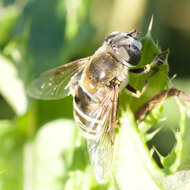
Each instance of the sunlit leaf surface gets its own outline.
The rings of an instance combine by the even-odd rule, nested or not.
[[[18,77],[18,73],[15,66],[7,59],[1,55],[0,56],[0,72],[1,70],[0,79],[0,92],[4,97],[7,101],[12,107],[18,115],[24,114],[27,108],[27,102],[26,93],[25,93],[23,81]]]

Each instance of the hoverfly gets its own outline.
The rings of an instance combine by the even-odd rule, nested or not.
[[[114,32],[107,36],[102,46],[91,56],[74,61],[43,73],[31,83],[29,90],[29,95],[36,98],[49,100],[52,99],[60,99],[71,94],[73,96],[74,118],[83,135],[87,140],[88,149],[91,161],[97,181],[100,183],[104,182],[109,173],[112,161],[114,142],[114,130],[117,124],[118,97],[121,90],[126,87],[134,96],[139,97],[144,92],[145,88],[140,92],[129,85],[129,72],[138,73],[149,71],[155,64],[160,65],[164,60],[167,54],[165,51],[157,55],[151,63],[139,68],[134,67],[139,63],[142,46],[140,40],[136,37],[138,33],[134,30],[128,33],[126,32]]]

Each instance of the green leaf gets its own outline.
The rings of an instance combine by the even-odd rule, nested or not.
[[[63,185],[63,180],[60,178],[64,175],[67,175],[67,170],[68,164],[72,163],[72,156],[74,151],[76,140],[76,133],[73,121],[59,119],[61,120],[56,120],[48,123],[43,126],[39,131],[35,139],[25,145],[25,155],[24,153],[25,160],[24,164],[25,170],[25,174],[24,172],[25,177],[26,189],[31,188],[37,190],[45,189],[48,190],[61,190]],[[66,160],[62,160],[62,155],[65,150],[67,153]]]
[[[23,173],[23,145],[25,141],[25,135],[19,130],[15,127],[15,123],[10,121],[5,120],[1,120],[0,123],[0,150],[1,154],[0,159],[0,189],[3,190],[22,189],[23,183],[23,177],[22,179]]]
[[[0,23],[0,46],[2,46],[6,44],[10,38],[12,34],[12,30],[14,26],[15,22],[17,19],[19,15],[19,11],[17,7],[16,9],[16,6],[10,6],[7,8],[2,8],[1,6]]]
[[[180,131],[176,132],[177,138],[177,143],[175,147],[171,153],[166,157],[164,157],[158,154],[162,159],[163,162],[165,162],[163,169],[159,167],[153,158],[151,153],[147,146],[145,137],[138,128],[134,119],[133,114],[130,109],[126,110],[123,114],[121,118],[121,127],[117,136],[116,142],[117,156],[115,163],[117,165],[116,174],[116,178],[121,190],[124,189],[142,189],[157,190],[155,189],[164,190],[185,190],[190,188],[189,182],[190,178],[189,161],[189,129],[185,122],[187,118],[187,113],[188,109],[178,102],[181,110]],[[175,169],[172,174],[168,174],[169,168],[170,170]],[[139,181],[136,183],[132,180]]]
[[[24,86],[23,82],[18,76],[17,70],[13,63],[2,55],[0,55],[0,69],[1,73],[0,78],[0,92],[7,101],[15,111],[18,115],[24,114],[27,108],[27,100],[24,88]]]
[[[177,100],[180,112],[179,129],[174,132],[176,139],[176,144],[173,150],[172,151],[164,161],[168,162],[167,161],[169,156],[169,160],[171,156],[171,155],[175,155],[175,159],[173,163],[170,167],[169,169],[173,172],[177,171],[178,170],[189,170],[190,168],[190,156],[189,158],[190,152],[190,138],[189,119],[187,116],[188,114],[188,109],[178,100]],[[165,164],[165,168],[166,167],[169,165]]]
[[[129,107],[123,114],[121,118],[121,127],[117,136],[116,140],[117,158],[115,162],[117,166],[116,173],[116,178],[118,183],[121,190],[130,189],[128,190],[141,189],[145,189],[154,190],[163,189],[157,183],[156,176],[162,177],[162,173],[160,172],[159,168],[151,156],[151,155],[144,140],[144,136],[141,133],[137,127],[134,117]]]
[[[87,12],[88,7],[89,3],[89,0],[78,0],[77,2],[74,0],[66,0],[65,5],[67,13],[67,20],[66,35],[68,39],[71,39],[76,36],[78,31],[81,20],[83,20]]]

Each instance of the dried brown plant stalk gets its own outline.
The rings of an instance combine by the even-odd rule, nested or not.
[[[151,99],[141,106],[138,110],[135,115],[135,117],[137,124],[144,119],[145,119],[146,115],[151,111],[156,104],[160,103],[166,99],[172,96],[176,96],[182,100],[187,104],[190,104],[190,95],[189,95],[186,93],[175,88],[169,88],[171,89],[164,90],[160,93],[156,95]]]

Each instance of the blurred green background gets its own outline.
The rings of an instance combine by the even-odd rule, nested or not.
[[[177,77],[174,82],[175,86],[190,93],[190,21],[190,1],[186,0],[161,0],[157,1],[145,0],[26,0],[0,0],[0,154],[0,189],[5,190],[42,190],[63,189],[69,186],[70,181],[65,184],[67,180],[67,170],[74,170],[82,168],[81,170],[87,170],[84,163],[88,162],[86,151],[72,148],[77,144],[79,137],[72,121],[72,98],[68,97],[62,100],[52,101],[45,101],[35,100],[28,97],[25,90],[31,80],[45,70],[64,64],[75,59],[91,55],[103,42],[106,35],[113,31],[129,31],[135,28],[142,36],[145,34],[152,15],[154,15],[154,22],[152,30],[152,35],[162,49],[170,49],[169,61],[170,71],[170,77],[177,73]],[[175,141],[170,131],[167,129],[158,134],[152,143],[157,143],[156,147],[165,155],[169,152]],[[169,119],[170,125],[175,126],[178,118],[173,116],[173,110],[177,116],[178,113],[175,108],[170,106],[174,103],[169,103],[170,107],[166,109]],[[74,155],[76,159],[75,163],[68,159],[68,155]],[[170,144],[165,141],[159,145],[160,139],[172,140]],[[93,189],[104,189],[107,187],[99,187],[97,184]]]

